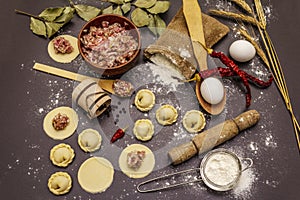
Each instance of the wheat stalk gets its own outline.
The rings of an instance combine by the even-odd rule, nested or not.
[[[272,73],[276,84],[285,102],[287,109],[290,113],[291,116],[294,129],[298,147],[299,152],[300,150],[300,136],[299,138],[300,127],[296,117],[295,117],[290,99],[287,86],[283,72],[277,53],[269,35],[266,29],[266,19],[261,2],[260,0],[254,0],[259,22],[260,22],[260,26],[258,26],[259,31],[266,49],[270,62],[270,70]]]
[[[253,12],[251,8],[248,3],[244,0],[229,0],[234,3],[246,11],[247,13],[252,14]]]
[[[219,10],[215,10],[213,9],[209,11],[210,14],[219,16],[228,18],[236,20],[239,20],[244,22],[249,23],[256,26],[260,26],[260,22],[257,21],[254,17],[242,14],[235,13],[226,11]]]

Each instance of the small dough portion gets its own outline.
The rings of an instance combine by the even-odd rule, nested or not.
[[[162,125],[170,125],[177,121],[178,114],[177,111],[172,105],[167,104],[162,106],[156,111],[156,118],[159,124],[160,123]]]
[[[84,129],[78,136],[78,143],[81,149],[86,152],[93,152],[99,149],[101,145],[102,141],[102,137],[97,130],[91,129]]]
[[[49,112],[45,117],[43,123],[43,128],[46,134],[53,139],[58,140],[63,140],[69,137],[74,133],[77,128],[79,119],[77,113],[72,108],[68,107],[58,107]],[[64,114],[68,116],[70,121],[68,125],[62,130],[57,130],[53,127],[52,122],[53,118],[59,113]]]
[[[54,165],[61,167],[67,167],[73,160],[75,156],[75,153],[71,146],[67,144],[63,143],[62,143],[53,147],[50,152],[50,159]]]
[[[63,54],[59,53],[56,53],[53,45],[53,41],[55,38],[48,43],[48,53],[51,58],[55,61],[61,63],[69,63],[73,61],[79,54],[79,49],[77,43],[78,43],[78,39],[76,37],[69,35],[61,35],[57,37],[62,37],[69,41],[72,47],[73,47],[73,51],[70,53]]]
[[[155,96],[153,92],[147,89],[143,89],[139,90],[135,97],[135,101],[134,102],[138,110],[139,109],[141,111],[148,111],[152,109],[155,103]]]
[[[113,181],[114,175],[114,170],[113,166],[110,161],[102,157],[92,157],[87,159],[87,160],[83,162],[78,171],[78,181],[81,187],[86,191],[93,194],[98,193],[104,192],[106,189],[110,187]]]
[[[150,174],[153,170],[155,165],[155,158],[153,153],[149,148],[144,145],[140,144],[132,144],[124,149],[121,153],[119,159],[119,166],[122,172],[126,175],[131,178],[135,178],[136,179],[145,177]],[[140,167],[137,169],[130,168],[127,163],[127,154],[133,151],[145,151],[145,157]]]
[[[56,195],[61,195],[65,194],[69,192],[72,186],[72,181],[71,177],[68,173],[64,172],[57,172],[53,174],[52,174],[48,180],[48,187],[51,192]]]
[[[150,140],[153,136],[154,132],[154,127],[152,123],[149,119],[141,119],[136,121],[133,130],[133,132],[137,139],[141,140],[142,141],[146,141]]]
[[[206,124],[206,120],[203,113],[201,111],[195,110],[191,110],[187,112],[186,113],[183,118],[183,125],[186,130],[191,133],[197,133],[201,131],[205,126]]]

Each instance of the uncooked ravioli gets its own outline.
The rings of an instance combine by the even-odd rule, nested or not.
[[[75,157],[75,153],[71,146],[67,144],[63,143],[60,143],[52,148],[50,152],[50,159],[54,165],[61,167],[66,167],[72,162],[74,157]]]
[[[139,90],[135,97],[135,98],[134,102],[138,110],[139,109],[141,111],[148,111],[152,109],[155,103],[155,96],[153,92],[147,89],[143,89]]]
[[[102,139],[102,138],[98,131],[93,129],[84,129],[78,136],[78,143],[81,149],[86,152],[93,152],[99,149],[101,145]]]
[[[122,172],[126,175],[131,178],[141,178],[145,177],[150,174],[153,170],[155,165],[155,158],[153,153],[149,148],[144,145],[138,144],[132,144],[124,149],[121,153],[120,157],[119,158],[119,166]],[[141,165],[138,169],[134,169],[130,168],[127,164],[127,154],[133,151],[145,151],[145,159],[144,157],[143,162]]]
[[[204,115],[201,111],[195,110],[191,110],[187,112],[186,113],[183,118],[183,125],[187,131],[191,133],[195,133],[199,132],[205,127],[206,123],[206,121]]]
[[[77,114],[72,108],[68,107],[58,107],[49,112],[45,117],[43,123],[43,128],[46,134],[50,137],[56,140],[62,140],[67,138],[71,136],[75,131],[77,129],[78,121],[79,120]],[[52,122],[53,118],[59,113],[67,115],[68,118],[69,116],[69,124],[62,130],[57,130],[53,127]]]
[[[69,35],[61,35],[58,37],[62,37],[69,41],[72,47],[73,47],[73,51],[70,53],[68,54],[67,52],[66,54],[56,53],[53,45],[53,41],[54,39],[49,42],[48,47],[48,53],[51,58],[57,62],[64,63],[69,63],[75,59],[79,54],[79,51],[77,43],[78,43],[78,39],[76,37]]]
[[[113,181],[114,173],[114,169],[111,163],[106,159],[102,157],[92,157],[83,162],[78,171],[78,181],[81,187],[86,191],[92,193],[99,193],[103,192],[108,188],[109,188]]]
[[[170,125],[176,122],[178,115],[177,110],[171,105],[167,104],[162,106],[156,111],[156,118],[159,124],[160,123],[162,125]]]
[[[71,177],[68,173],[64,172],[57,172],[53,174],[52,174],[48,180],[48,187],[51,192],[56,195],[60,195],[65,194],[69,192],[72,186],[72,181]]]

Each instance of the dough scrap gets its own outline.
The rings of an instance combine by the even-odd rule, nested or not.
[[[67,54],[56,53],[53,45],[53,41],[55,38],[48,43],[48,53],[51,58],[55,61],[61,63],[69,63],[73,61],[79,54],[79,49],[77,43],[78,43],[78,39],[76,37],[69,35],[61,35],[57,37],[63,37],[70,42],[71,46],[73,47],[73,51],[71,53]]]
[[[152,123],[149,119],[141,119],[136,121],[133,130],[133,132],[137,139],[141,140],[142,141],[146,141],[150,140],[153,136],[154,132],[154,127]]]
[[[74,133],[77,128],[79,119],[77,113],[72,108],[68,107],[58,107],[49,112],[45,117],[43,123],[43,128],[46,134],[53,139],[57,140],[61,140],[65,139],[69,137]],[[52,121],[53,119],[58,113],[65,114],[68,116],[70,121],[66,128],[62,130],[55,130],[52,124]]]
[[[110,187],[113,181],[114,175],[114,170],[113,166],[110,161],[102,157],[91,157],[82,163],[78,171],[78,181],[81,187],[86,191],[90,193],[99,193],[103,192],[108,188]]]
[[[139,109],[141,111],[148,111],[152,109],[155,103],[155,96],[153,92],[147,89],[143,89],[139,90],[135,97],[135,101],[134,102],[138,110]]]
[[[74,151],[70,145],[64,143],[60,143],[52,148],[50,152],[50,159],[54,165],[61,167],[67,167],[73,160],[75,156],[75,152]]]
[[[153,153],[149,148],[144,145],[140,144],[132,144],[124,149],[121,153],[119,159],[119,166],[122,172],[126,175],[131,178],[135,178],[136,179],[145,177],[150,174],[153,170],[155,165],[155,158]],[[135,150],[140,151],[145,151],[145,157],[141,166],[136,170],[129,167],[128,168],[127,161],[127,154]]]
[[[187,112],[186,113],[183,118],[183,125],[186,130],[191,133],[197,133],[201,131],[205,126],[206,124],[206,120],[203,113],[201,111],[195,110],[191,110]]]
[[[72,181],[71,177],[68,173],[64,172],[57,172],[53,174],[52,174],[48,180],[48,187],[51,192],[56,195],[60,195],[65,194],[69,192],[72,186]]]
[[[78,143],[81,149],[86,152],[93,152],[99,149],[101,145],[102,141],[102,137],[97,130],[91,129],[84,129],[78,136]]]
[[[162,125],[170,125],[177,121],[178,114],[177,111],[172,105],[167,104],[162,106],[156,111],[156,118],[159,124],[160,123]]]

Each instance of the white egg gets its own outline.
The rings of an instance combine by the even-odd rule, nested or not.
[[[223,85],[219,79],[211,77],[204,79],[202,83],[201,82],[200,91],[202,96],[204,100],[210,104],[217,104],[221,102],[224,97],[224,89]]]
[[[231,44],[229,48],[229,53],[231,57],[235,60],[239,62],[247,62],[254,58],[255,54],[256,54],[256,50],[253,45],[249,42],[245,40],[237,40]]]

